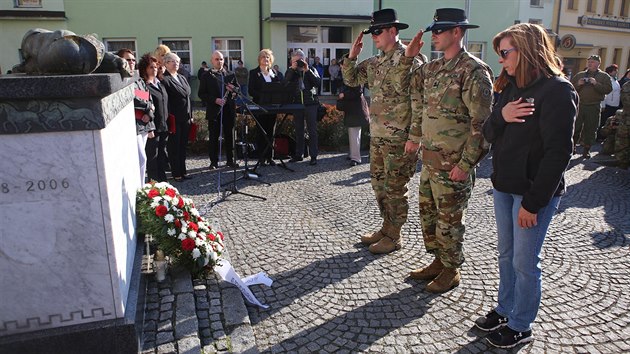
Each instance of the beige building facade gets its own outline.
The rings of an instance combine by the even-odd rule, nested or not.
[[[554,11],[557,19],[554,29],[559,38],[558,53],[562,56],[566,71],[570,76],[586,68],[586,59],[591,55],[596,54],[602,58],[601,69],[613,64],[619,65],[619,77],[630,67],[630,0],[558,0]]]

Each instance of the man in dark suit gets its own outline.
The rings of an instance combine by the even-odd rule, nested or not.
[[[226,166],[231,167],[237,167],[233,157],[233,135],[232,130],[234,126],[235,114],[235,104],[233,91],[236,85],[236,80],[233,73],[227,71],[224,67],[224,59],[222,53],[215,51],[212,55],[212,68],[201,76],[198,95],[206,104],[206,118],[209,125],[209,141],[210,169],[214,169],[218,168],[219,151],[219,140],[222,128],[223,147],[226,157]]]

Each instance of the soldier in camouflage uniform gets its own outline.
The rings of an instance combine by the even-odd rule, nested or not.
[[[623,118],[623,110],[617,110],[615,115],[609,117],[601,128],[600,131],[601,136],[606,138],[605,139],[602,145],[602,149],[600,153],[604,155],[612,155],[615,150],[615,144],[617,128]]]
[[[371,93],[370,122],[370,166],[371,182],[383,222],[380,230],[366,235],[361,238],[362,243],[368,245],[371,253],[388,253],[401,248],[402,242],[400,231],[407,218],[408,211],[407,184],[415,172],[417,160],[417,153],[404,153],[404,147],[410,133],[411,110],[409,92],[410,69],[414,60],[419,63],[422,57],[417,59],[404,57],[405,46],[398,40],[398,31],[409,26],[398,21],[395,10],[391,9],[383,9],[373,13],[371,26],[358,36],[343,63],[343,78],[346,85],[353,86],[368,84]],[[357,58],[362,48],[362,36],[371,33],[375,46],[383,52],[357,64]]]
[[[628,169],[630,166],[630,82],[626,82],[622,87],[621,98],[621,103],[623,107],[621,118],[616,130],[616,134],[614,154],[619,164],[618,166],[623,169]]]
[[[598,55],[591,55],[587,60],[587,70],[577,73],[571,80],[579,95],[579,105],[578,116],[575,123],[575,127],[573,139],[575,145],[581,142],[583,150],[582,158],[591,158],[590,149],[596,140],[596,133],[600,123],[600,105],[606,95],[612,91],[612,85],[610,76],[604,71],[599,70],[601,60]],[[574,153],[576,152],[575,146]]]
[[[469,24],[463,9],[437,9],[433,22],[426,30],[432,32],[432,40],[436,49],[444,52],[445,56],[413,69],[410,89],[412,100],[412,120],[410,140],[414,142],[405,148],[413,151],[421,144],[422,169],[419,190],[419,204],[423,235],[426,251],[435,255],[434,261],[428,266],[410,272],[410,278],[431,281],[426,288],[429,292],[441,293],[460,285],[460,268],[463,262],[464,213],[475,181],[475,167],[487,151],[487,144],[482,136],[482,125],[491,113],[492,99],[492,73],[489,66],[465,50],[462,41],[466,29],[479,27]],[[422,45],[417,46],[422,30],[411,42],[405,55],[409,57],[415,55]]]

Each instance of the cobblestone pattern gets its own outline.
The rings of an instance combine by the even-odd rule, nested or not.
[[[360,235],[379,228],[379,217],[370,184],[367,164],[350,167],[342,154],[321,154],[316,167],[304,162],[290,165],[296,172],[290,172],[277,167],[258,168],[270,186],[243,180],[235,182],[240,191],[269,198],[263,201],[241,194],[232,195],[210,210],[210,202],[217,198],[218,173],[207,171],[208,159],[189,158],[193,179],[177,185],[181,192],[192,197],[201,209],[221,221],[232,263],[239,274],[248,275],[265,270],[274,281],[273,287],[251,286],[252,290],[261,302],[270,304],[269,310],[248,306],[250,326],[225,329],[226,318],[211,310],[227,297],[211,292],[235,289],[229,285],[210,285],[214,280],[193,283],[199,323],[199,336],[203,350],[223,338],[219,324],[213,325],[219,318],[228,339],[223,350],[235,352],[260,351],[266,353],[295,352],[462,353],[505,352],[488,347],[483,333],[473,328],[473,320],[495,306],[498,283],[496,255],[496,235],[489,173],[491,169],[489,159],[482,163],[468,211],[465,247],[466,261],[462,269],[462,285],[446,294],[435,295],[424,292],[425,283],[407,279],[407,272],[432,261],[423,248],[417,207],[410,208],[409,220],[403,229],[404,248],[390,255],[374,256],[358,242]],[[523,353],[630,353],[630,280],[628,276],[630,235],[630,172],[602,166],[575,158],[567,172],[568,190],[550,227],[543,251],[543,300],[533,331],[536,341],[517,349]],[[238,331],[246,342],[248,333],[255,337],[255,344],[234,350],[229,337]],[[161,287],[155,287],[152,294],[161,308],[151,310],[147,306],[147,314],[159,318],[162,312]],[[410,205],[417,205],[417,174],[410,185]],[[221,182],[232,181],[230,174],[221,173]]]
[[[217,353],[257,353],[254,336],[244,302],[237,289],[213,275],[205,279],[192,279],[184,270],[170,269],[165,280],[161,282],[156,282],[154,273],[146,269],[151,257],[145,257],[143,267],[148,280],[147,295],[145,311],[143,354],[191,354],[202,353],[206,354]]]

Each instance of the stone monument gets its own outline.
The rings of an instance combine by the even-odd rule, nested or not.
[[[142,252],[136,233],[135,194],[140,182],[133,105],[133,80],[116,74],[65,75],[56,76],[0,75],[0,353],[56,352],[115,353],[136,353],[138,349],[136,311],[141,312],[140,267]]]

